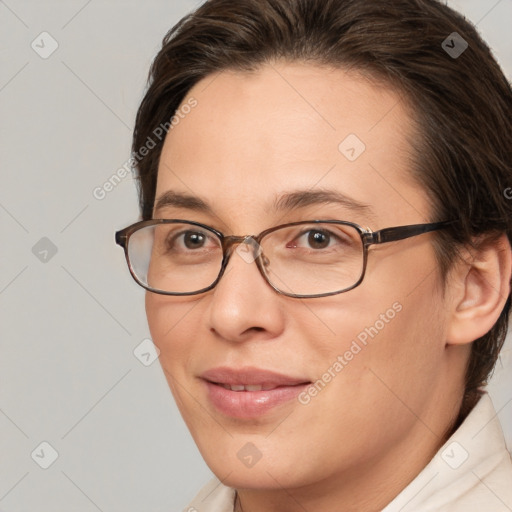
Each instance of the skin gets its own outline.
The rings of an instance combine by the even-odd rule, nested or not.
[[[505,300],[510,272],[510,250],[504,239],[456,264],[443,291],[431,242],[431,233],[371,248],[364,282],[349,292],[323,298],[300,300],[277,294],[265,282],[254,263],[248,264],[234,252],[223,278],[214,290],[194,297],[170,297],[147,292],[146,311],[153,340],[160,350],[160,363],[182,415],[207,464],[224,483],[238,490],[244,512],[313,510],[369,512],[382,509],[419,473],[446,439],[462,401],[464,371],[472,341],[489,330],[498,317]],[[229,235],[255,234],[282,223],[319,218],[349,220],[376,230],[387,227],[429,222],[431,203],[423,190],[409,178],[408,137],[415,135],[410,111],[395,92],[353,73],[298,63],[274,62],[251,74],[226,71],[206,78],[194,86],[182,103],[193,97],[199,104],[167,134],[159,166],[156,198],[168,190],[197,196],[210,205],[213,213],[173,206],[154,212],[154,218],[181,218],[205,223]],[[397,301],[403,308],[306,406],[293,400],[256,419],[244,420],[225,417],[210,404],[199,376],[207,369],[220,366],[255,366],[314,381],[327,371],[364,328],[373,325]],[[336,190],[371,206],[373,214],[327,203],[275,212],[268,206],[277,197],[295,190]],[[357,134],[367,149],[352,163],[337,148],[348,134]],[[252,442],[263,457],[250,469],[236,455],[247,442]]]

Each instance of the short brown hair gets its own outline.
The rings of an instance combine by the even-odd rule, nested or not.
[[[457,228],[436,234],[434,245],[443,281],[461,244],[470,245],[476,235],[505,233],[512,242],[512,201],[505,192],[512,184],[512,94],[511,87],[488,47],[475,29],[463,16],[436,0],[209,0],[183,19],[168,32],[150,70],[148,89],[138,111],[133,141],[133,152],[144,146],[156,128],[169,121],[192,86],[211,73],[229,69],[243,71],[255,70],[265,63],[280,59],[353,69],[387,84],[402,94],[413,107],[418,136],[411,139],[414,178],[424,187],[432,203],[432,220],[459,219]],[[474,342],[466,374],[466,391],[459,417],[463,419],[479,398],[480,391],[493,369],[506,335],[511,302],[510,294],[497,322],[489,332]],[[147,156],[137,164],[140,205],[143,220],[151,218],[156,189],[157,169],[163,142],[162,138]],[[461,55],[450,55],[443,43],[454,46],[454,31],[469,45]]]

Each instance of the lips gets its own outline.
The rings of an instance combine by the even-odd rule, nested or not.
[[[304,378],[299,378],[267,370],[250,367],[239,369],[224,367],[219,367],[204,372],[201,377],[205,384],[208,400],[217,410],[227,416],[239,418],[252,418],[260,416],[276,407],[292,400],[312,382]]]

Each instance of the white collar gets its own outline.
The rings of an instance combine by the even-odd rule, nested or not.
[[[382,512],[412,512],[443,511],[485,512],[512,511],[512,461],[506,447],[500,423],[489,395],[485,393],[457,430],[439,450],[430,462],[420,473]]]

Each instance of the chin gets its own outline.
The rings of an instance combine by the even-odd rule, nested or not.
[[[225,439],[224,443],[214,441],[209,438],[196,443],[206,463],[211,470],[223,484],[233,488],[244,489],[277,489],[299,487],[311,483],[307,476],[302,474],[300,470],[303,466],[300,455],[295,450],[295,456],[289,456],[282,450],[283,440],[276,436],[274,440],[265,440],[264,436],[236,435],[230,437],[226,434],[230,439]]]

